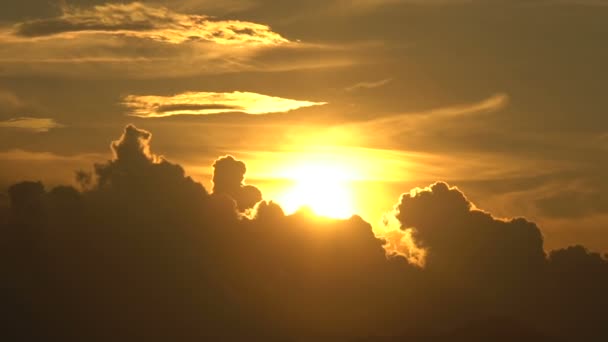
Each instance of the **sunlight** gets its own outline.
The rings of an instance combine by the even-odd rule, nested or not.
[[[291,180],[293,184],[275,199],[283,208],[286,213],[290,214],[303,207],[308,207],[317,215],[326,217],[343,219],[351,217],[355,212],[352,189],[350,183],[356,173],[345,166],[325,161],[316,161],[298,165],[285,169],[283,173],[285,177]]]

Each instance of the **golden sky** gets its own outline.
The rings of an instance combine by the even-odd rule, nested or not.
[[[121,1],[75,0],[63,1],[23,0],[0,3],[0,185],[3,189],[20,179],[39,179],[51,184],[73,181],[75,170],[109,159],[108,146],[128,122],[154,133],[153,151],[185,167],[186,172],[210,189],[213,160],[229,154],[247,163],[246,183],[258,186],[267,200],[275,200],[290,213],[305,205],[322,215],[346,217],[356,213],[376,226],[403,193],[443,180],[462,189],[476,206],[502,217],[524,216],[540,224],[548,248],[583,243],[596,250],[608,251],[608,202],[603,194],[608,188],[604,176],[608,168],[608,108],[604,95],[608,69],[608,4],[604,1],[581,0],[545,1],[408,0],[310,1],[239,0],[221,1]]]

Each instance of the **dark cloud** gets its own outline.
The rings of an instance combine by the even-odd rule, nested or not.
[[[213,165],[214,169],[213,180],[213,194],[227,195],[235,200],[240,211],[253,208],[255,204],[262,200],[262,195],[260,190],[253,186],[244,184],[246,169],[245,163],[241,161],[236,160],[231,156],[225,156],[215,161]]]
[[[603,341],[608,337],[603,311],[608,303],[608,260],[579,246],[544,253],[540,230],[526,219],[501,220],[475,208],[461,191],[442,182],[403,195],[393,214],[403,229],[411,231],[411,242],[426,250],[426,266],[410,265],[401,257],[385,257],[384,242],[373,235],[371,226],[356,215],[348,220],[330,220],[301,211],[287,217],[278,204],[263,201],[243,183],[246,164],[226,155],[215,162],[213,195],[209,195],[203,186],[186,176],[183,169],[150,151],[151,134],[130,124],[111,146],[115,158],[95,167],[94,180],[82,192],[66,185],[47,190],[40,182],[22,182],[9,187],[10,207],[0,209],[0,266],[4,274],[0,296],[5,326],[0,333],[3,340],[100,340],[104,341],[231,340],[349,340],[480,341],[495,340],[559,341],[568,340]],[[257,202],[251,215],[242,215],[237,207],[250,207]]]
[[[542,234],[535,224],[522,218],[502,220],[493,217],[489,213],[476,209],[463,193],[443,182],[438,182],[425,189],[419,189],[412,193],[403,195],[396,209],[395,215],[404,230],[411,230],[414,243],[419,247],[428,250],[425,266],[448,272],[456,272],[460,277],[462,273],[486,273],[494,278],[498,269],[501,273],[512,272],[527,272],[542,265],[545,259]]]

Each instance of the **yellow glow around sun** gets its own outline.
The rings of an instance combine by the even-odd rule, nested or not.
[[[313,161],[287,168],[281,173],[294,184],[275,199],[283,208],[286,213],[290,214],[303,207],[308,207],[317,215],[326,217],[343,219],[351,217],[355,212],[352,189],[349,183],[353,179],[354,171],[337,164],[325,161]]]

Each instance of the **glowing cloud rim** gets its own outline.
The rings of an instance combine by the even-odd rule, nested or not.
[[[271,96],[250,92],[233,91],[224,93],[212,92],[187,92],[169,96],[160,96],[148,95],[144,96],[130,95],[124,98],[122,104],[131,111],[127,115],[145,118],[153,118],[168,117],[178,115],[205,115],[238,112],[255,115],[285,112],[306,107],[325,105],[326,102],[303,101]]]
[[[71,6],[62,6],[62,14],[56,17],[24,21],[16,24],[4,35],[4,40],[31,40],[57,38],[72,39],[83,35],[98,34],[139,38],[174,44],[179,44],[191,41],[204,41],[224,45],[277,45],[289,42],[286,38],[275,32],[267,25],[245,21],[235,20],[214,20],[209,16],[177,13],[165,7],[148,5],[138,2],[128,4],[110,3],[83,9]]]

